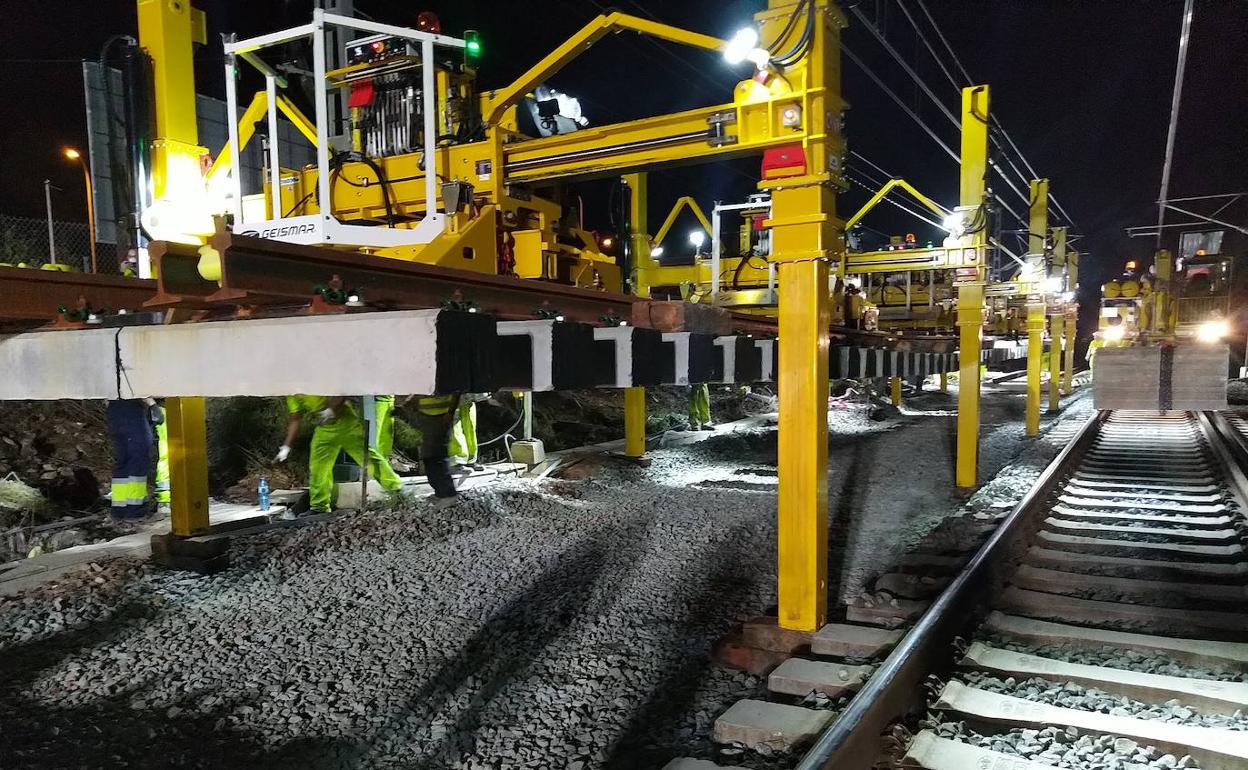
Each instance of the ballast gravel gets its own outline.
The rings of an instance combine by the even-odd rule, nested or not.
[[[1109,646],[1086,648],[1063,645],[1048,645],[1036,646],[1024,644],[990,634],[980,640],[994,647],[1024,654],[1078,664],[1103,666],[1142,673],[1231,682],[1248,681],[1248,673],[1221,668],[1191,665],[1162,654],[1150,654]]]
[[[968,728],[964,722],[941,722],[934,720],[928,725],[937,735],[997,752],[1072,770],[1165,770],[1200,768],[1199,764],[1190,756],[1169,754],[1153,746],[1141,744],[1131,739],[1110,735],[1086,734],[1074,727],[1050,727],[1042,729],[1014,729],[998,733],[982,734]]]

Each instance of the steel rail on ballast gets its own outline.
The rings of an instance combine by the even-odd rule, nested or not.
[[[796,770],[871,770],[879,760],[881,735],[915,707],[923,707],[924,679],[949,663],[952,641],[970,627],[987,594],[1001,582],[1000,568],[1033,519],[1045,506],[1049,495],[1077,464],[1096,438],[1109,412],[1101,412],[1088,419],[1077,434],[1040,475],[1036,482],[1002,522],[966,566],[921,617],[851,701],[796,765]]]

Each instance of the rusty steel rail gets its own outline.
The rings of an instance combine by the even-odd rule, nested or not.
[[[955,639],[971,630],[992,596],[1003,584],[1011,557],[1030,532],[1059,482],[1077,467],[1086,449],[1092,445],[1107,412],[1092,416],[1050,464],[964,568],[919,619],[851,701],[796,765],[795,770],[872,770],[880,759],[883,735],[906,716],[925,707],[925,681],[930,673],[946,670],[954,662],[951,653]]]
[[[0,268],[0,322],[7,326],[23,326],[38,325],[55,321],[62,316],[60,308],[76,309],[81,307],[115,312],[119,310],[133,311],[142,309],[145,302],[156,294],[156,281],[115,275],[74,273],[26,268],[5,268]]]

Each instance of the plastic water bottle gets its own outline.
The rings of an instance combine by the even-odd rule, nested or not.
[[[258,488],[259,502],[259,508],[262,512],[270,510],[270,487],[266,477],[260,477]]]

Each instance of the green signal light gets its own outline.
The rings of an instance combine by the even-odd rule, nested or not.
[[[464,34],[465,46],[465,57],[469,59],[476,59],[480,57],[482,50],[479,31],[473,30],[466,30]]]

